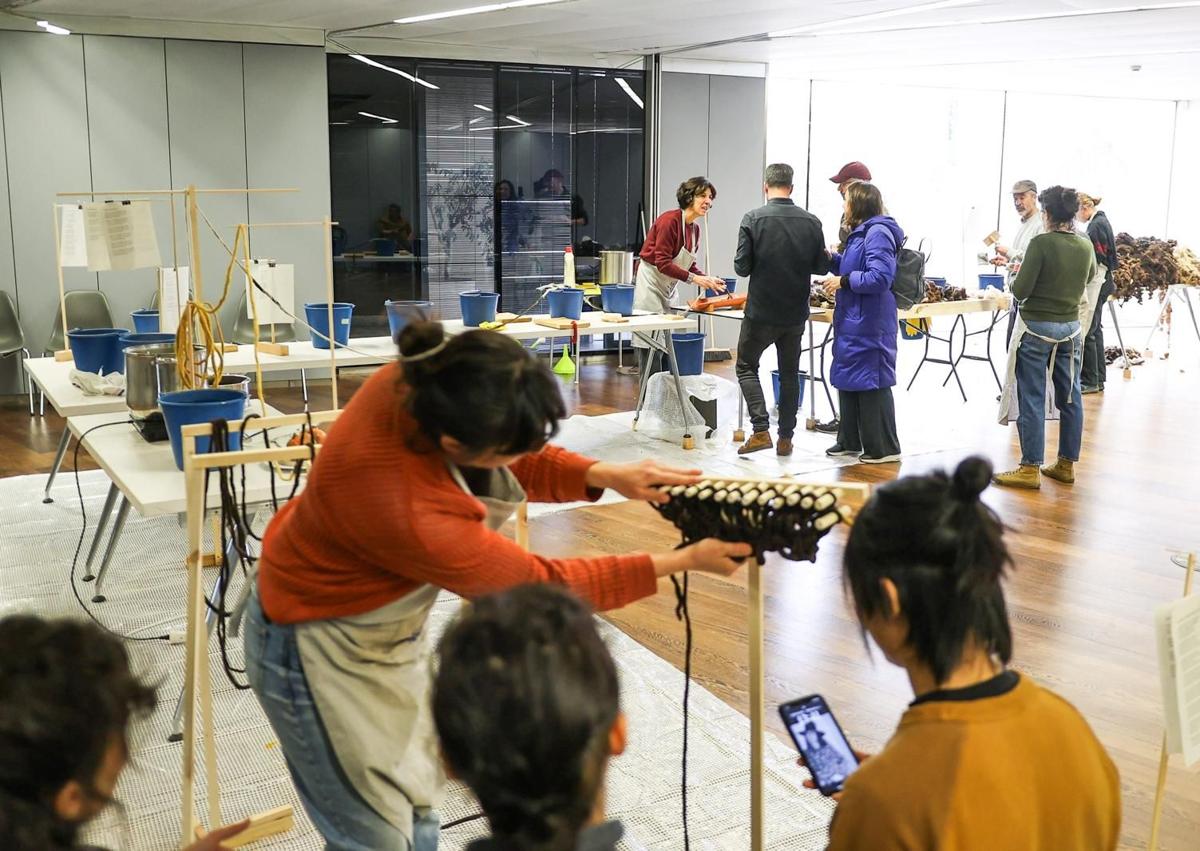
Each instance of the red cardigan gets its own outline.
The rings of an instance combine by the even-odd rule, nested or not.
[[[402,407],[401,369],[397,364],[380,369],[360,389],[332,427],[302,492],[282,508],[266,530],[257,584],[265,613],[274,622],[284,624],[352,615],[376,609],[428,582],[470,598],[527,582],[548,581],[564,584],[602,610],[617,608],[654,593],[657,585],[651,558],[645,554],[552,560],[525,551],[504,535],[486,529],[484,505],[453,481],[440,451],[418,452],[409,447],[417,425]],[[599,498],[601,492],[585,486],[585,471],[595,462],[555,446],[521,458],[511,468],[533,501],[560,502]]]
[[[662,214],[655,220],[646,236],[640,256],[643,262],[651,263],[662,273],[677,280],[687,282],[689,272],[699,275],[704,274],[694,261],[688,271],[673,263],[674,259],[684,244],[683,216],[681,209],[674,209]],[[698,222],[687,226],[687,247],[694,252],[698,252],[701,232]]]

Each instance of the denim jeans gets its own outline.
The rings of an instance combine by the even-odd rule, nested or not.
[[[799,405],[799,384],[798,369],[805,325],[771,325],[744,318],[741,327],[737,350],[736,373],[742,394],[745,400],[754,433],[767,431],[769,427],[769,413],[759,376],[759,365],[764,350],[773,344],[776,348],[780,377],[778,436],[782,438],[791,438],[795,430]]]
[[[306,811],[325,840],[327,851],[436,851],[440,827],[437,813],[427,809],[414,812],[413,839],[411,845],[399,830],[377,813],[355,790],[341,768],[320,717],[302,667],[294,626],[270,623],[264,615],[256,592],[251,596],[243,625],[246,669],[250,684],[279,740],[291,777]]]
[[[1078,320],[1066,323],[1033,321],[1026,322],[1029,332],[1022,337],[1017,355],[1016,372],[1019,413],[1017,422],[1023,465],[1039,465],[1043,463],[1045,451],[1045,419],[1047,384],[1047,374],[1054,345],[1032,334],[1060,341],[1080,328]],[[1058,457],[1072,461],[1079,459],[1083,427],[1083,414],[1080,379],[1082,364],[1082,334],[1059,345],[1052,367],[1052,377],[1055,405],[1060,413]]]

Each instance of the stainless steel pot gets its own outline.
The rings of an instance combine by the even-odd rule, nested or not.
[[[158,399],[160,393],[170,392],[181,388],[176,367],[175,345],[171,343],[135,345],[126,349],[126,402],[134,419],[144,419],[159,410]],[[203,370],[203,347],[196,346],[197,370]]]
[[[605,250],[600,252],[600,285],[611,284],[630,284],[634,282],[634,256],[633,252],[621,250]]]

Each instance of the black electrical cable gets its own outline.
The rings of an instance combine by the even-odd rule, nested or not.
[[[79,475],[79,450],[85,438],[93,432],[106,427],[130,424],[125,419],[95,426],[85,431],[78,437],[73,453],[73,473],[82,519],[82,525],[72,561],[69,581],[76,601],[89,618],[107,633],[121,640],[134,641],[170,641],[170,635],[146,636],[139,636],[117,632],[101,622],[84,601],[76,584],[76,576],[79,557],[87,529],[87,515]]]
[[[486,818],[486,814],[482,812],[469,816],[463,817],[441,825],[439,829],[443,831],[457,827],[463,824],[472,822]]]
[[[685,623],[685,642],[683,712],[681,775],[682,820],[684,847],[685,851],[690,850],[690,839],[688,821],[688,776],[689,722],[690,716],[689,705],[693,648],[693,632],[688,603],[688,581],[689,573],[684,571],[682,582],[673,573],[670,577],[676,596],[675,617]]]

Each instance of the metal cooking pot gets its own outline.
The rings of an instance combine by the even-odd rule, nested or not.
[[[600,252],[600,285],[611,284],[629,284],[634,282],[634,256],[633,252],[621,250],[605,250]]]
[[[126,401],[132,416],[137,419],[144,419],[159,410],[158,398],[161,393],[182,389],[179,382],[176,366],[175,344],[170,343],[134,345],[125,350],[126,368]],[[197,369],[202,371],[204,352],[203,347],[196,346]]]

